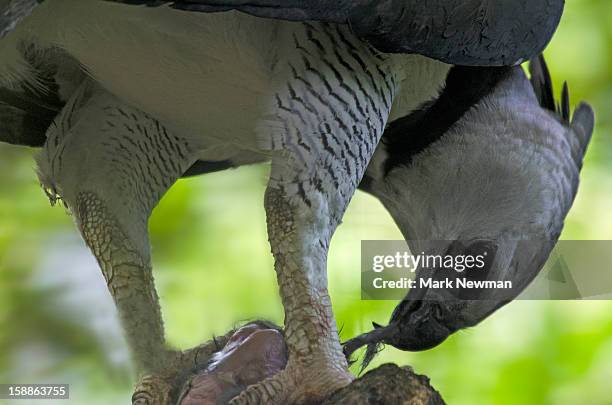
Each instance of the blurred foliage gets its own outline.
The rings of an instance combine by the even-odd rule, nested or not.
[[[72,404],[127,403],[132,383],[125,348],[105,285],[94,263],[73,227],[71,218],[60,208],[51,209],[37,183],[31,156],[36,152],[0,144],[0,352],[0,382],[69,382],[72,390]],[[178,347],[192,346],[228,329],[240,320],[262,317],[281,323],[282,315],[265,228],[263,193],[268,167],[249,167],[180,181],[167,195],[152,217],[151,226],[155,274],[164,312],[169,340]],[[373,366],[389,361],[412,365],[418,372],[428,375],[450,404],[612,404],[612,302],[603,301],[581,302],[520,302],[511,303],[476,328],[458,333],[439,347],[423,353],[406,353],[386,348]],[[589,100],[597,112],[597,130],[584,167],[579,195],[567,220],[563,239],[612,239],[612,145],[610,112],[612,105],[612,2],[605,0],[568,0],[563,21],[546,54],[558,90],[565,79],[569,82],[573,102]],[[359,193],[353,201],[343,223],[333,241],[329,266],[329,280],[336,316],[345,339],[370,329],[371,320],[385,324],[395,303],[360,301],[359,285],[360,240],[402,238],[383,208],[373,198]]]

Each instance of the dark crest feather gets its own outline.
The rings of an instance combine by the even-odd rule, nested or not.
[[[530,60],[529,67],[529,71],[531,76],[530,80],[537,98],[542,107],[556,114],[564,124],[569,125],[570,119],[570,106],[569,89],[566,81],[563,85],[560,102],[558,103],[555,101],[553,85],[549,69],[545,60],[544,56],[541,54]]]

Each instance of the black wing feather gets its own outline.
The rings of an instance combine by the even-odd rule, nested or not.
[[[34,46],[24,46],[20,50],[32,73],[34,84],[25,80],[15,83],[11,86],[0,86],[0,142],[36,147],[42,146],[46,139],[46,131],[66,103],[59,97],[59,87],[55,79],[58,67],[48,59],[52,53],[39,52]]]
[[[108,0],[132,4],[157,5],[165,3],[182,10],[208,12],[237,10],[261,17],[297,21],[319,21],[349,24],[356,34],[384,53],[413,53],[420,54],[452,64],[486,66],[516,65],[540,53],[549,41],[557,27],[564,8],[564,0],[364,0],[188,0],[170,1],[148,0]]]
[[[56,105],[41,103],[41,98],[30,91],[15,91],[4,88],[0,88],[0,141],[12,144],[36,147],[42,146],[46,139],[46,132],[61,109],[61,105]]]

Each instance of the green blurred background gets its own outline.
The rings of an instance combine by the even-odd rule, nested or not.
[[[71,219],[61,207],[51,208],[37,183],[33,168],[32,151],[0,144],[0,383],[71,383],[71,404],[128,403],[132,385],[128,356],[111,301],[95,263],[74,229]],[[155,274],[164,312],[168,337],[174,345],[187,348],[225,331],[241,320],[264,317],[282,323],[282,315],[265,228],[263,196],[268,166],[246,168],[180,181],[167,195],[152,217],[151,226]],[[386,348],[373,366],[389,361],[412,366],[419,373],[426,374],[450,404],[612,404],[612,301],[562,302],[523,301],[511,303],[476,328],[458,333],[440,346],[424,353],[407,353]],[[569,81],[573,104],[586,99],[594,105],[597,115],[597,129],[583,169],[581,187],[562,237],[566,239],[612,239],[612,145],[610,112],[612,105],[612,0],[568,0],[563,21],[546,54],[558,90],[563,80]],[[329,280],[335,313],[345,339],[370,329],[371,320],[385,324],[396,303],[360,301],[360,240],[365,239],[402,239],[388,215],[376,200],[360,192],[354,199],[344,221],[333,240],[329,265]]]

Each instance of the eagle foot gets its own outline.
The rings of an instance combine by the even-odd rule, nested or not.
[[[174,405],[179,394],[179,390],[188,379],[191,374],[193,369],[198,366],[198,362],[204,363],[209,361],[211,353],[205,358],[200,353],[203,347],[207,347],[210,343],[202,345],[184,352],[176,351],[170,351],[165,354],[164,364],[163,368],[142,376],[136,387],[132,396],[132,405]]]
[[[342,369],[336,365],[322,360],[311,362],[305,362],[298,359],[292,361],[291,354],[286,368],[274,376],[254,385],[249,386],[239,395],[230,401],[228,405],[296,405],[319,404],[338,390],[353,382],[353,376],[347,371]]]
[[[223,348],[235,331],[233,330],[222,336],[216,337],[200,345],[185,351],[169,351],[159,355],[164,357],[162,363],[164,368],[153,371],[146,371],[137,384],[132,397],[132,405],[175,405],[180,395],[182,387],[189,381],[195,370],[201,369],[210,363],[213,355]]]
[[[145,375],[137,385],[132,398],[132,405],[168,405],[172,404],[171,398],[174,387],[170,380],[159,375]]]

